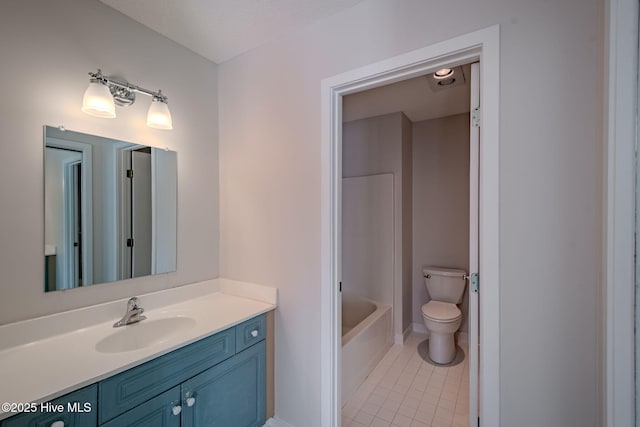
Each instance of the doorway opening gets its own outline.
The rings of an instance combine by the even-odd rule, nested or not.
[[[45,143],[45,203],[47,207],[45,215],[45,291],[73,288],[93,284],[93,249],[92,186],[92,146],[88,144],[51,137]]]
[[[466,280],[478,271],[478,121],[471,117],[479,108],[478,62],[445,67],[435,72],[342,97],[342,143],[341,254],[342,310],[341,389],[342,423],[347,425],[353,420],[366,424],[373,422],[402,424],[411,420],[429,425],[434,419],[450,425],[468,425],[477,418],[477,405],[470,408],[469,400],[477,401],[477,366],[477,362],[478,300]]]
[[[482,289],[478,302],[482,320],[477,322],[481,339],[479,355],[474,358],[483,362],[475,367],[479,381],[480,407],[475,411],[483,413],[483,425],[499,425],[499,282],[498,259],[499,250],[498,215],[498,132],[499,32],[496,26],[366,66],[325,80],[322,85],[323,138],[322,163],[323,182],[322,217],[322,387],[322,426],[339,426],[341,422],[342,318],[341,294],[342,264],[342,233],[343,97],[348,95],[429,74],[443,68],[449,68],[480,61],[480,78],[482,125],[479,131],[481,141],[478,152],[479,180],[478,228],[479,232],[479,269],[482,273]],[[478,403],[470,394],[470,405]]]

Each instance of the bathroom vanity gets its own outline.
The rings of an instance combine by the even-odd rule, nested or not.
[[[47,348],[60,367],[47,374],[46,369],[36,367],[33,372],[25,366],[0,367],[0,377],[4,378],[0,400],[22,404],[23,413],[13,415],[6,411],[0,414],[0,427],[35,426],[68,427],[115,426],[263,426],[270,411],[272,393],[267,376],[272,376],[272,320],[274,304],[222,292],[214,292],[204,296],[146,312],[147,320],[120,328],[104,329],[111,326],[102,324],[0,352],[0,360],[11,363],[11,357],[21,357],[26,362],[39,351]],[[24,372],[41,383],[22,385],[11,382],[26,378]],[[57,384],[67,383],[63,394],[46,392]],[[53,347],[68,349],[71,341],[75,341],[75,351],[53,351]],[[163,330],[162,339],[154,338],[157,330]],[[150,299],[141,296],[142,305]],[[172,334],[172,328],[177,328],[180,334]],[[59,396],[49,400],[51,394]],[[187,321],[173,319],[192,319]]]
[[[273,321],[277,300],[277,288],[217,278],[113,301],[0,326],[0,427],[37,426],[41,427],[206,426],[261,427],[273,413]],[[89,290],[89,285],[162,275],[158,280],[166,288],[177,269],[177,152],[53,127],[44,126],[45,175],[44,292],[41,298],[54,309],[68,295],[77,301],[103,301],[107,288]],[[120,283],[114,295],[122,295],[127,284]],[[94,293],[81,298],[83,292]]]

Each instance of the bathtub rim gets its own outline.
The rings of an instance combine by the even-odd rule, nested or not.
[[[375,305],[376,309],[370,314],[348,331],[346,334],[342,335],[341,346],[342,348],[359,335],[363,332],[366,327],[374,322],[384,315],[389,309],[393,314],[392,310],[393,308],[391,305],[382,303],[369,298],[360,297],[360,299],[367,301]]]

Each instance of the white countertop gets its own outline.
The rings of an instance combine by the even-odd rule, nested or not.
[[[29,340],[30,331],[52,330],[50,325],[58,320],[60,324],[70,323],[69,315],[76,321],[92,314],[91,307],[79,310],[81,313],[54,315],[0,327],[0,341],[16,344],[9,347],[0,348],[0,403],[9,402],[21,403],[33,402],[38,403],[50,400],[123,371],[276,308],[278,290],[262,286],[216,279],[211,286],[198,285],[198,293],[205,292],[194,297],[191,285],[157,293],[138,296],[141,307],[145,308],[144,315],[150,320],[176,316],[185,316],[194,320],[188,329],[142,349],[116,353],[102,353],[96,350],[96,343],[118,331],[112,325],[120,317],[79,329],[65,331],[47,336],[37,336],[35,340]],[[191,298],[174,304],[154,306],[180,292],[180,288],[184,288]],[[123,315],[126,308],[126,299],[108,304],[119,304]],[[0,420],[15,415],[0,411]],[[103,306],[96,306],[96,313],[106,311]]]

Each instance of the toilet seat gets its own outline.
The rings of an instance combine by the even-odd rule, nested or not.
[[[421,307],[423,317],[434,322],[445,323],[453,322],[461,319],[462,313],[458,307],[454,304],[431,300]]]

